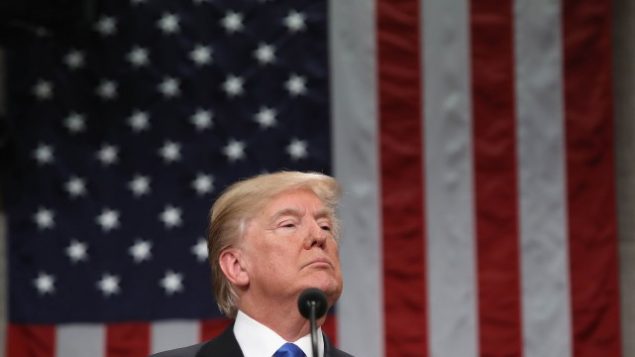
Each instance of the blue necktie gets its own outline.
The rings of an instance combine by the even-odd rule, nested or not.
[[[306,357],[306,356],[302,350],[296,345],[292,343],[286,343],[280,347],[274,354],[273,357]]]

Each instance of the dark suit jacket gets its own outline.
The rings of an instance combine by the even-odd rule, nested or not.
[[[230,325],[222,334],[210,341],[187,347],[161,352],[150,357],[244,357],[237,341],[233,333],[233,325]],[[324,357],[353,357],[344,352],[333,347],[324,334]]]

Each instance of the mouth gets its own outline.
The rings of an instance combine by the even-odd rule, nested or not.
[[[304,266],[305,268],[308,267],[320,269],[333,268],[332,264],[330,260],[325,258],[319,258],[311,261]]]

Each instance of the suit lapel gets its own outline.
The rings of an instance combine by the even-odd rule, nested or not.
[[[244,357],[236,339],[233,333],[233,324],[226,328],[222,334],[206,343],[202,347],[197,354],[196,357]]]

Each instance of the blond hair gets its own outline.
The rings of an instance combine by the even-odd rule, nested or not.
[[[269,200],[282,193],[294,190],[308,190],[312,192],[320,199],[330,212],[333,219],[335,237],[339,237],[339,226],[336,219],[335,210],[340,194],[340,188],[334,178],[320,173],[291,171],[284,171],[274,173],[258,175],[235,183],[228,187],[219,197],[212,206],[209,219],[208,240],[209,259],[211,268],[213,287],[219,309],[228,317],[235,317],[237,310],[237,296],[235,290],[224,274],[220,266],[219,259],[222,252],[236,244],[243,234],[245,225]]]

